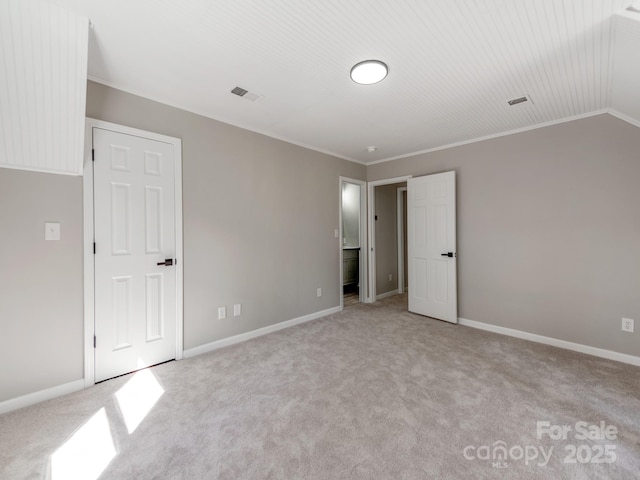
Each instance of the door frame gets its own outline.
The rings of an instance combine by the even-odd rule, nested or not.
[[[344,309],[343,276],[343,232],[342,209],[342,189],[343,183],[348,183],[355,184],[360,186],[360,235],[359,274],[359,303],[367,303],[367,298],[366,277],[367,267],[366,263],[367,239],[366,216],[367,196],[366,181],[339,176],[339,225],[338,234],[339,256],[339,290],[340,308]]]
[[[404,218],[404,210],[403,193],[407,191],[407,187],[397,187],[397,229],[398,263],[398,289],[401,294],[405,293],[406,286],[404,283],[405,270],[404,272],[404,261],[406,254],[404,247],[404,229],[405,225]]]
[[[180,139],[87,117],[85,123],[85,140],[83,170],[83,209],[84,231],[83,235],[84,253],[84,382],[85,388],[95,384],[95,368],[94,345],[95,323],[95,294],[94,285],[95,275],[93,246],[94,242],[94,198],[92,149],[93,145],[92,128],[100,128],[118,133],[151,139],[173,145],[175,154],[174,173],[176,256],[179,261],[175,264],[176,276],[176,335],[175,358],[180,361],[183,357],[183,235],[182,200],[182,148]]]
[[[405,175],[407,176],[396,177],[368,182],[368,236],[369,240],[368,263],[368,268],[369,286],[367,303],[374,303],[376,300],[376,263],[375,240],[375,187],[405,182],[413,175]]]

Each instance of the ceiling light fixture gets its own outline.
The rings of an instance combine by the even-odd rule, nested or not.
[[[352,80],[359,84],[368,85],[377,83],[383,80],[388,75],[388,67],[384,62],[377,60],[367,60],[358,63],[352,67],[350,74]]]

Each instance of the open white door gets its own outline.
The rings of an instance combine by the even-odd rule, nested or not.
[[[444,173],[412,178],[407,181],[408,203],[408,213],[407,217],[409,286],[408,305],[409,311],[457,324],[457,283],[455,171]]]
[[[176,290],[176,231],[174,145],[159,141],[93,127],[94,164],[95,288],[95,382],[176,358],[177,295]]]

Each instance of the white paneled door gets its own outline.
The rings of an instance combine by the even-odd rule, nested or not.
[[[412,178],[407,181],[408,203],[407,247],[408,251],[409,289],[408,301],[409,311],[457,324],[457,279],[455,171],[444,173]]]
[[[176,244],[174,146],[168,143],[93,127],[94,170],[95,286],[95,378],[96,382],[176,358]]]

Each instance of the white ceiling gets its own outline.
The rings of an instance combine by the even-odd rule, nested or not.
[[[640,41],[640,13],[626,13],[624,25],[628,31],[626,52],[615,54],[614,14],[624,11],[632,0],[308,0],[49,0],[88,16],[94,25],[90,37],[89,78],[117,88],[271,136],[365,164],[610,109],[614,95],[618,110],[640,119],[640,100],[637,52]],[[350,67],[365,59],[380,59],[388,64],[391,72],[382,83],[366,86],[354,84],[349,77]],[[236,85],[265,97],[254,103],[229,93]],[[614,82],[631,91],[634,106],[625,112],[626,94],[613,95]],[[506,101],[527,94],[533,101],[510,107]],[[627,79],[614,81],[614,71]],[[368,153],[367,146],[377,146],[376,152]],[[620,68],[623,63],[634,64],[632,68]]]

